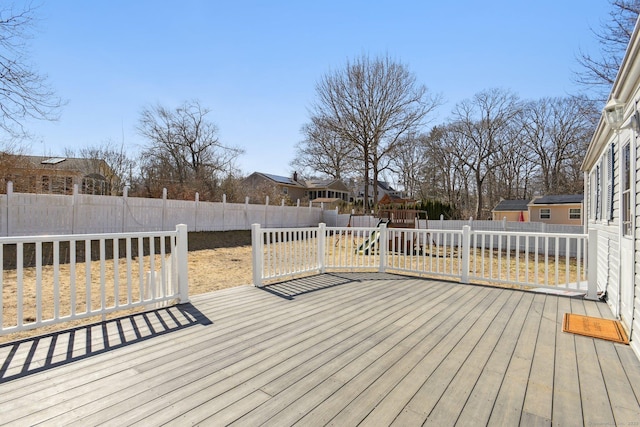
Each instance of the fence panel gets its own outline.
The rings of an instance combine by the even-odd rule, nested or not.
[[[160,199],[109,196],[88,195],[84,194],[62,195],[22,193],[15,193],[8,188],[7,194],[0,195],[0,235],[7,236],[50,234],[79,234],[153,231],[160,230],[170,230],[180,223],[187,224],[189,231],[207,231],[248,230],[254,222],[267,226],[280,228],[285,227],[315,226],[321,222],[323,213],[321,209],[308,206],[257,205],[220,202],[210,202],[171,200],[164,197]]]

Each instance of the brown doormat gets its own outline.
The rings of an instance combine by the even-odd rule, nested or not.
[[[586,336],[603,339],[620,343],[629,344],[629,341],[620,321],[579,315],[570,313],[565,313],[563,321],[563,331]]]

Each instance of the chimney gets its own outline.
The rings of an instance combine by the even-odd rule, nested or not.
[[[293,176],[293,181],[297,182],[298,180],[298,176],[297,171],[294,171]]]

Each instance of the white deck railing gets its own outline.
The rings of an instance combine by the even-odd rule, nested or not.
[[[596,298],[595,280],[587,281],[588,236],[584,234],[571,234],[494,231],[472,231],[468,225],[459,230],[435,230],[388,228],[383,224],[379,227],[327,227],[322,224],[318,227],[299,229],[265,229],[256,224],[252,228],[254,285],[261,286],[268,281],[283,280],[300,274],[364,270],[384,272],[398,272],[458,280],[464,283],[497,283],[530,288],[545,288],[588,293],[589,297]]]
[[[187,225],[178,225],[175,231],[105,234],[16,237],[0,238],[0,260],[4,260],[0,267],[0,335],[97,315],[104,316],[112,312],[144,306],[153,307],[175,301],[188,302],[187,262]]]

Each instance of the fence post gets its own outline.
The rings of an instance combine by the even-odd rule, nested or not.
[[[161,230],[165,231],[165,219],[166,215],[167,199],[167,189],[163,187],[162,200],[162,215],[161,222],[162,220],[161,226]]]
[[[227,231],[226,220],[226,214],[225,216],[226,210],[226,194],[223,194],[222,197],[222,231]]]
[[[469,284],[470,255],[471,241],[471,228],[468,224],[462,227],[462,268],[461,283]]]
[[[6,236],[10,236],[11,227],[10,220],[11,219],[10,214],[10,210],[9,208],[11,204],[10,201],[11,198],[13,193],[13,184],[12,180],[7,182],[6,195]]]
[[[379,273],[386,273],[387,261],[387,255],[389,242],[387,224],[385,223],[381,223],[379,233],[378,246],[380,259],[379,264]]]
[[[194,209],[194,231],[197,232],[198,230],[198,217],[199,197],[199,192],[195,192]]]
[[[598,262],[597,255],[598,250],[597,237],[597,230],[589,229],[588,232],[588,239],[587,243],[588,247],[587,260],[587,275],[588,284],[587,293],[584,299],[593,300],[598,300],[597,289],[597,266]]]
[[[325,257],[326,235],[326,223],[318,223],[318,237],[317,235],[318,242],[318,265],[320,273],[325,273]]]
[[[251,225],[252,248],[252,258],[253,280],[253,285],[257,287],[262,287],[262,277],[263,273],[262,269],[263,265],[263,246],[262,248],[263,240],[262,235],[261,228],[259,223],[255,223]]]
[[[189,303],[188,265],[188,233],[186,224],[180,224],[176,226],[177,235],[177,258],[178,278],[179,298],[181,303]]]
[[[249,202],[250,198],[249,197],[245,197],[244,211],[245,227],[249,226]]]
[[[129,187],[125,186],[123,189],[122,200],[122,230],[121,230],[123,233],[127,231],[127,208],[128,202],[127,200]]]
[[[78,217],[77,209],[79,188],[77,183],[73,185],[72,202],[72,215],[71,234],[75,234],[77,230],[76,222]]]

